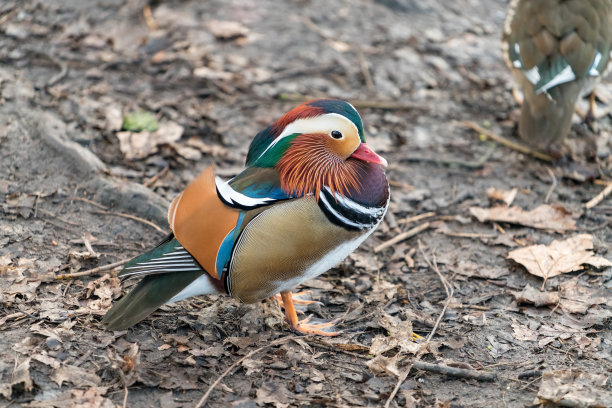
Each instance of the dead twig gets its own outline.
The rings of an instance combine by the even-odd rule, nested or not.
[[[61,279],[71,279],[84,276],[89,276],[108,271],[119,267],[124,265],[128,260],[121,261],[94,268],[89,270],[68,274],[61,274],[56,276],[56,279],[60,280]]]
[[[99,211],[92,211],[93,214],[109,215],[113,216],[117,216],[125,218],[130,219],[143,223],[152,227],[158,231],[165,234],[167,232],[161,228],[154,223],[145,219],[132,215],[123,213],[113,212],[101,210]]]
[[[387,241],[382,243],[376,247],[375,246],[374,252],[377,253],[404,240],[414,236],[425,230],[430,227],[429,221],[424,223],[407,231],[402,233]]]
[[[497,376],[495,372],[486,372],[475,370],[453,367],[437,364],[429,363],[421,361],[414,361],[412,365],[415,369],[446,375],[459,378],[473,379],[490,382],[496,380]]]
[[[434,254],[433,259],[433,264],[426,255],[423,248],[422,244],[420,240],[418,240],[418,248],[427,264],[435,271],[439,278],[445,290],[447,297],[446,301],[440,314],[432,330],[426,339],[426,341],[430,341],[437,329],[446,311],[454,293],[454,289],[452,287],[447,281],[445,277],[440,273]]]
[[[389,408],[390,404],[394,398],[398,391],[400,387],[406,379],[413,365],[414,364],[411,364],[405,368],[403,372],[399,375],[397,383],[392,392],[389,396],[384,406],[384,408]]]
[[[72,222],[61,217],[49,211],[42,208],[38,208],[38,212],[39,212],[46,215],[56,219],[62,222],[72,226],[78,226],[79,224]]]
[[[124,382],[124,395],[122,408],[126,408],[127,405],[128,389]]]
[[[495,238],[497,234],[485,233],[476,233],[458,232],[447,230],[439,230],[442,234],[453,237],[466,238]]]
[[[412,190],[415,188],[412,185],[398,181],[390,179],[388,179],[389,185],[394,187],[398,187],[407,190]]]
[[[337,40],[335,36],[328,33],[320,27],[313,22],[309,17],[301,17],[300,19],[306,26],[308,28],[326,40],[327,44],[334,50],[338,52],[343,53],[351,49],[351,45],[345,42]]]
[[[0,318],[0,328],[8,321],[10,320],[19,318],[26,315],[25,313],[21,312],[17,312],[10,314]]]
[[[552,181],[551,187],[549,189],[545,197],[544,203],[548,203],[552,194],[558,183],[557,184],[557,179],[553,171],[548,167],[546,167],[546,169],[551,177]]]
[[[103,210],[107,210],[109,208],[105,206],[94,201],[90,200],[86,198],[76,196],[72,196],[68,198],[71,200],[75,200],[84,202],[94,206]]]
[[[163,177],[167,174],[169,170],[169,166],[165,166],[165,167],[150,179],[143,184],[144,186],[149,187],[153,186],[159,179]]]
[[[374,84],[371,75],[368,62],[365,57],[364,53],[358,49],[357,54],[359,61],[362,74],[363,75],[365,84],[370,94],[374,94],[375,90]]]
[[[199,408],[203,406],[213,390],[221,381],[224,378],[234,369],[244,361],[252,356],[265,349],[273,346],[285,343],[290,340],[298,338],[297,336],[291,335],[273,341],[250,352],[235,362],[222,374],[211,384],[205,393],[198,402],[195,406],[195,408]]]
[[[477,124],[469,120],[465,120],[459,123],[463,124],[462,125],[475,131],[509,148],[536,158],[542,160],[549,162],[553,162],[554,158],[553,157],[541,152],[535,151],[525,146],[511,141],[501,136],[496,134],[490,130],[484,128]]]
[[[152,31],[158,30],[158,27],[152,14],[151,8],[149,4],[147,4],[143,7],[142,11],[146,26]]]
[[[399,221],[400,224],[406,224],[413,223],[417,221],[420,221],[427,218],[431,218],[437,214],[434,212],[427,212],[414,216],[405,218]]]
[[[602,201],[611,193],[612,193],[612,181],[610,181],[604,189],[597,195],[592,199],[585,204],[586,209],[591,209],[597,205]]]
[[[451,375],[450,373],[465,375],[475,375],[482,374],[473,370],[461,369],[421,362],[418,356],[398,377],[398,380],[394,389],[388,398],[385,404],[385,408],[389,408],[390,404],[413,367],[420,369],[427,369],[433,372],[437,372]],[[425,341],[429,342],[435,333],[446,311],[454,293],[454,290],[441,273],[439,270],[434,254],[433,263],[428,259],[423,249],[422,243],[418,239],[418,247],[426,262],[437,274],[446,292],[447,298],[440,314],[432,330]],[[465,378],[476,378],[474,377],[462,377]]]

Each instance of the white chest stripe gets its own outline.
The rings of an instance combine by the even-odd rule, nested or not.
[[[339,204],[354,211],[365,214],[375,217],[381,216],[385,209],[381,207],[367,207],[358,203],[347,197],[345,197],[337,193],[333,194],[329,187],[325,186],[324,189],[334,196]]]
[[[329,202],[325,196],[326,195],[320,195],[320,200],[325,206],[327,210],[331,213],[340,221],[344,224],[360,229],[368,226],[372,224],[363,224],[355,222],[345,217],[335,210],[333,206]]]

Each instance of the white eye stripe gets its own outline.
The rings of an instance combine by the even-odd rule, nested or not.
[[[265,153],[278,143],[282,139],[296,133],[300,134],[326,132],[324,133],[331,133],[332,130],[344,129],[348,130],[353,129],[358,136],[358,127],[350,120],[344,116],[336,113],[329,113],[320,116],[309,118],[295,120],[286,126],[281,133],[258,157],[259,160]],[[341,132],[344,136],[346,132]]]

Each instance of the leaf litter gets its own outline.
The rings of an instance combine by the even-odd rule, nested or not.
[[[561,233],[568,231],[572,231],[576,229],[576,223],[573,214],[560,205],[551,205],[546,204],[536,207],[535,209],[526,211],[516,206],[509,207],[505,206],[500,206],[489,208],[472,207],[469,209],[471,214],[481,222],[491,221],[496,222],[503,222],[528,226],[534,228],[550,230]]]
[[[543,278],[545,283],[547,279],[566,273],[577,271],[584,269],[584,265],[590,265],[596,268],[600,268],[612,266],[612,262],[605,258],[595,255],[593,251],[593,237],[589,234],[580,234],[561,241],[555,240],[548,246],[540,244],[517,249],[508,253],[508,258],[524,266],[528,272],[536,276]]]
[[[511,248],[542,242],[548,231],[571,231],[573,216],[559,212],[561,220],[546,224],[525,210],[516,223],[507,215],[489,230],[464,216],[482,191],[493,185],[529,186],[533,193],[517,195],[515,189],[499,188],[488,195],[490,201],[531,207],[551,190],[551,199],[569,205],[586,201],[590,192],[586,184],[559,184],[553,192],[548,181],[532,177],[545,171],[542,165],[505,155],[495,156],[476,170],[402,161],[410,153],[470,155],[483,147],[460,134],[451,140],[443,137],[456,131],[449,123],[465,114],[498,117],[511,109],[500,64],[478,47],[496,38],[489,7],[473,10],[478,30],[436,2],[428,2],[408,31],[405,24],[415,13],[388,9],[382,2],[346,3],[331,17],[314,8],[310,19],[292,18],[302,12],[293,5],[222,7],[189,1],[174,5],[150,4],[159,32],[148,32],[143,8],[127,4],[105,10],[101,21],[62,6],[64,20],[58,20],[54,1],[21,10],[12,37],[0,37],[7,58],[1,72],[3,107],[12,105],[17,95],[31,95],[25,106],[57,112],[78,143],[95,152],[119,176],[144,185],[165,167],[168,175],[150,187],[168,200],[214,158],[226,177],[240,172],[250,137],[295,103],[283,99],[285,91],[348,99],[360,95],[364,82],[371,82],[373,98],[404,104],[406,98],[452,119],[448,122],[406,110],[400,115],[380,107],[359,108],[371,141],[388,152],[393,180],[390,216],[349,262],[308,284],[325,307],[312,305],[303,311],[329,320],[348,312],[354,321],[345,322],[339,342],[322,349],[308,338],[270,349],[248,359],[219,385],[211,397],[210,406],[316,405],[345,406],[382,405],[397,384],[399,390],[389,406],[452,405],[496,406],[502,393],[513,405],[526,405],[536,394],[529,388],[520,391],[500,380],[473,394],[474,380],[462,381],[424,371],[412,372],[402,384],[397,382],[414,356],[414,344],[430,359],[467,368],[491,365],[491,370],[513,376],[524,359],[538,360],[544,346],[549,367],[578,366],[587,371],[593,356],[604,356],[609,341],[603,328],[609,318],[608,272],[559,277],[552,283],[559,300],[541,298],[529,273],[511,273],[503,245]],[[91,200],[95,192],[82,183],[97,175],[73,172],[60,151],[60,167],[51,161],[57,154],[27,135],[39,132],[12,119],[26,134],[0,132],[2,155],[11,159],[0,170],[0,335],[0,402],[45,406],[121,406],[126,394],[128,406],[192,406],[205,388],[239,357],[287,332],[287,326],[276,302],[245,306],[228,298],[208,297],[166,306],[133,329],[110,334],[98,324],[100,317],[123,290],[114,275],[54,282],[55,273],[85,269],[134,255],[161,238],[129,221],[90,216],[87,204],[70,199],[73,194]],[[138,107],[152,112],[161,124],[176,123],[183,132],[128,140],[127,146],[117,143],[123,114]],[[440,268],[456,290],[435,334],[441,342],[409,343],[408,332],[428,333],[434,326],[445,298],[437,278],[414,250],[417,238],[436,251]],[[468,233],[446,229],[422,231],[374,258],[372,248],[401,232],[396,222],[426,212],[446,223],[458,222]],[[61,70],[45,57],[22,56],[26,41],[69,67],[65,75],[52,85],[41,83]],[[358,32],[345,32],[341,22],[374,12],[386,30],[365,20]],[[11,387],[15,358],[19,365],[28,359],[32,391],[25,391],[26,380]],[[289,41],[304,40],[303,54],[295,55],[293,46],[277,44],[279,28]],[[36,196],[49,183],[57,193],[44,201]],[[468,84],[461,80],[466,65],[475,66]],[[81,236],[101,236],[100,243],[92,239],[83,251]],[[303,66],[309,55],[315,55],[322,65]],[[503,232],[502,222],[528,226]],[[603,205],[584,218],[608,215]],[[526,343],[512,343],[515,328]],[[17,75],[17,71],[38,82],[34,86]],[[452,24],[440,31],[440,15]],[[41,209],[62,218],[41,217]],[[494,4],[495,15],[503,15],[502,5]],[[339,41],[355,37],[360,46]],[[120,206],[125,197],[103,205]],[[454,37],[454,32],[466,29],[469,35]],[[575,358],[576,349],[585,351],[583,358]],[[16,126],[0,122],[3,131]],[[593,233],[604,243],[602,230]],[[493,126],[505,126],[503,117]],[[370,349],[381,353],[370,358]]]

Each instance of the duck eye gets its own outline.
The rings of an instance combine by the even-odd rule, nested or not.
[[[341,139],[343,136],[341,132],[336,130],[334,130],[329,134],[335,139]]]

